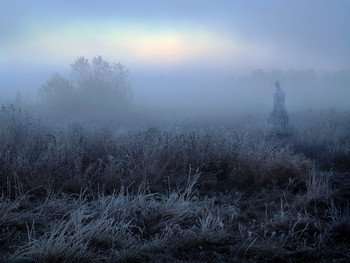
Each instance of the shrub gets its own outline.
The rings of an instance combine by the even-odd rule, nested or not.
[[[76,59],[71,68],[71,78],[70,80],[62,76],[57,73],[52,77],[38,90],[38,94],[43,107],[48,108],[55,117],[64,117],[69,116],[74,117],[91,116],[96,118],[101,117],[106,114],[113,114],[124,109],[131,102],[132,92],[128,79],[128,71],[122,64],[110,64],[99,56],[93,58],[91,63],[85,57],[80,57]]]

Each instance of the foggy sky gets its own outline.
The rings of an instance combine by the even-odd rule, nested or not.
[[[19,84],[13,79],[24,78],[30,74],[40,76],[35,85],[45,76],[57,71],[67,71],[71,63],[79,56],[91,57],[100,55],[109,61],[122,63],[131,70],[131,77],[137,87],[144,90],[153,86],[160,86],[167,82],[171,86],[170,78],[179,80],[175,86],[180,86],[182,81],[186,81],[186,88],[192,84],[199,86],[203,84],[194,81],[199,78],[211,78],[213,82],[217,79],[248,74],[257,68],[269,71],[277,68],[284,70],[296,69],[337,70],[350,69],[350,17],[347,13],[350,9],[350,0],[309,0],[283,1],[277,0],[257,1],[247,0],[231,1],[188,0],[166,1],[162,0],[98,1],[89,1],[1,0],[0,5],[0,64],[1,90],[5,89],[4,82],[11,88],[17,85],[25,85],[26,80]],[[147,80],[151,82],[142,85]]]
[[[88,57],[98,55],[119,60],[128,65],[175,67],[185,63],[194,65],[214,63],[227,67],[250,69],[263,68],[311,68],[335,69],[348,68],[350,63],[350,18],[347,13],[350,8],[350,2],[337,0],[283,1],[276,0],[264,1],[187,1],[83,1],[3,0],[0,5],[0,41],[1,69],[18,66],[24,67],[64,65],[71,62],[75,57],[83,55]]]

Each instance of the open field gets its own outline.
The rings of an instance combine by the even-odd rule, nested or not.
[[[254,262],[279,263],[315,262],[326,263],[350,262],[350,19],[350,0],[265,1],[141,0],[126,1],[114,0],[88,1],[4,0],[0,2],[0,263],[102,263],[117,262],[144,263]]]
[[[58,124],[31,114],[12,106],[3,106],[0,115],[0,252],[2,262],[215,262],[350,262],[350,209],[348,200],[350,193],[350,113],[331,110],[302,112],[291,114],[293,122],[292,135],[287,138],[264,138],[265,119],[260,116],[226,117],[209,119],[162,119],[145,122],[149,125],[106,126],[87,124],[79,121]]]

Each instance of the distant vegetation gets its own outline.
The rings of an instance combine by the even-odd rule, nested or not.
[[[122,65],[109,62],[99,57],[91,59],[78,58],[65,74],[57,73],[50,78],[45,79],[29,75],[13,75],[12,79],[19,78],[18,83],[6,84],[6,78],[0,78],[0,85],[5,88],[0,93],[0,101],[13,104],[19,107],[35,109],[37,114],[56,115],[56,118],[62,115],[61,119],[79,119],[89,117],[99,121],[101,118],[122,116],[125,111],[135,110],[141,104],[154,106],[161,105],[183,110],[188,114],[195,112],[247,113],[262,112],[267,115],[272,108],[272,95],[275,81],[279,80],[282,88],[286,95],[286,106],[288,112],[297,112],[303,110],[327,110],[331,108],[338,110],[349,110],[348,98],[350,97],[350,70],[327,71],[303,70],[257,70],[246,76],[236,75],[228,76],[205,72],[200,75],[176,73],[161,76],[146,74],[129,74],[127,69]],[[16,96],[9,98],[3,94],[9,85],[9,89],[22,88],[22,93],[18,92]],[[97,74],[104,64],[108,65],[108,73]],[[34,92],[31,97],[24,93],[24,86],[28,86],[27,90]],[[75,68],[80,68],[77,74]],[[29,79],[26,84],[26,77]],[[133,83],[133,88],[129,83]]]
[[[64,77],[57,73],[52,76],[38,91],[40,106],[41,110],[47,111],[52,116],[56,118],[79,118],[89,116],[93,116],[96,118],[102,117],[105,113],[123,111],[130,104],[132,97],[132,90],[128,81],[128,71],[122,64],[110,64],[99,56],[92,58],[91,64],[87,58],[79,57],[71,66],[71,76],[69,79]]]

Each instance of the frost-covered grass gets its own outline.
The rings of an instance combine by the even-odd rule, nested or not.
[[[326,262],[334,260],[349,261],[350,211],[346,198],[349,188],[349,179],[344,173],[339,181],[337,172],[346,170],[346,163],[335,163],[333,158],[337,152],[347,159],[349,144],[347,126],[350,122],[346,114],[333,118],[313,113],[323,124],[315,120],[295,127],[294,136],[287,139],[264,138],[262,129],[256,124],[247,129],[196,123],[170,128],[169,124],[118,132],[110,129],[75,123],[60,125],[41,120],[13,107],[3,107],[0,116],[0,186],[0,253],[2,262],[204,262],[230,262],[245,261],[280,262],[309,261]],[[332,169],[326,169],[325,160],[331,165]],[[320,154],[317,147],[321,147],[324,151]],[[309,132],[314,129],[314,136]]]

